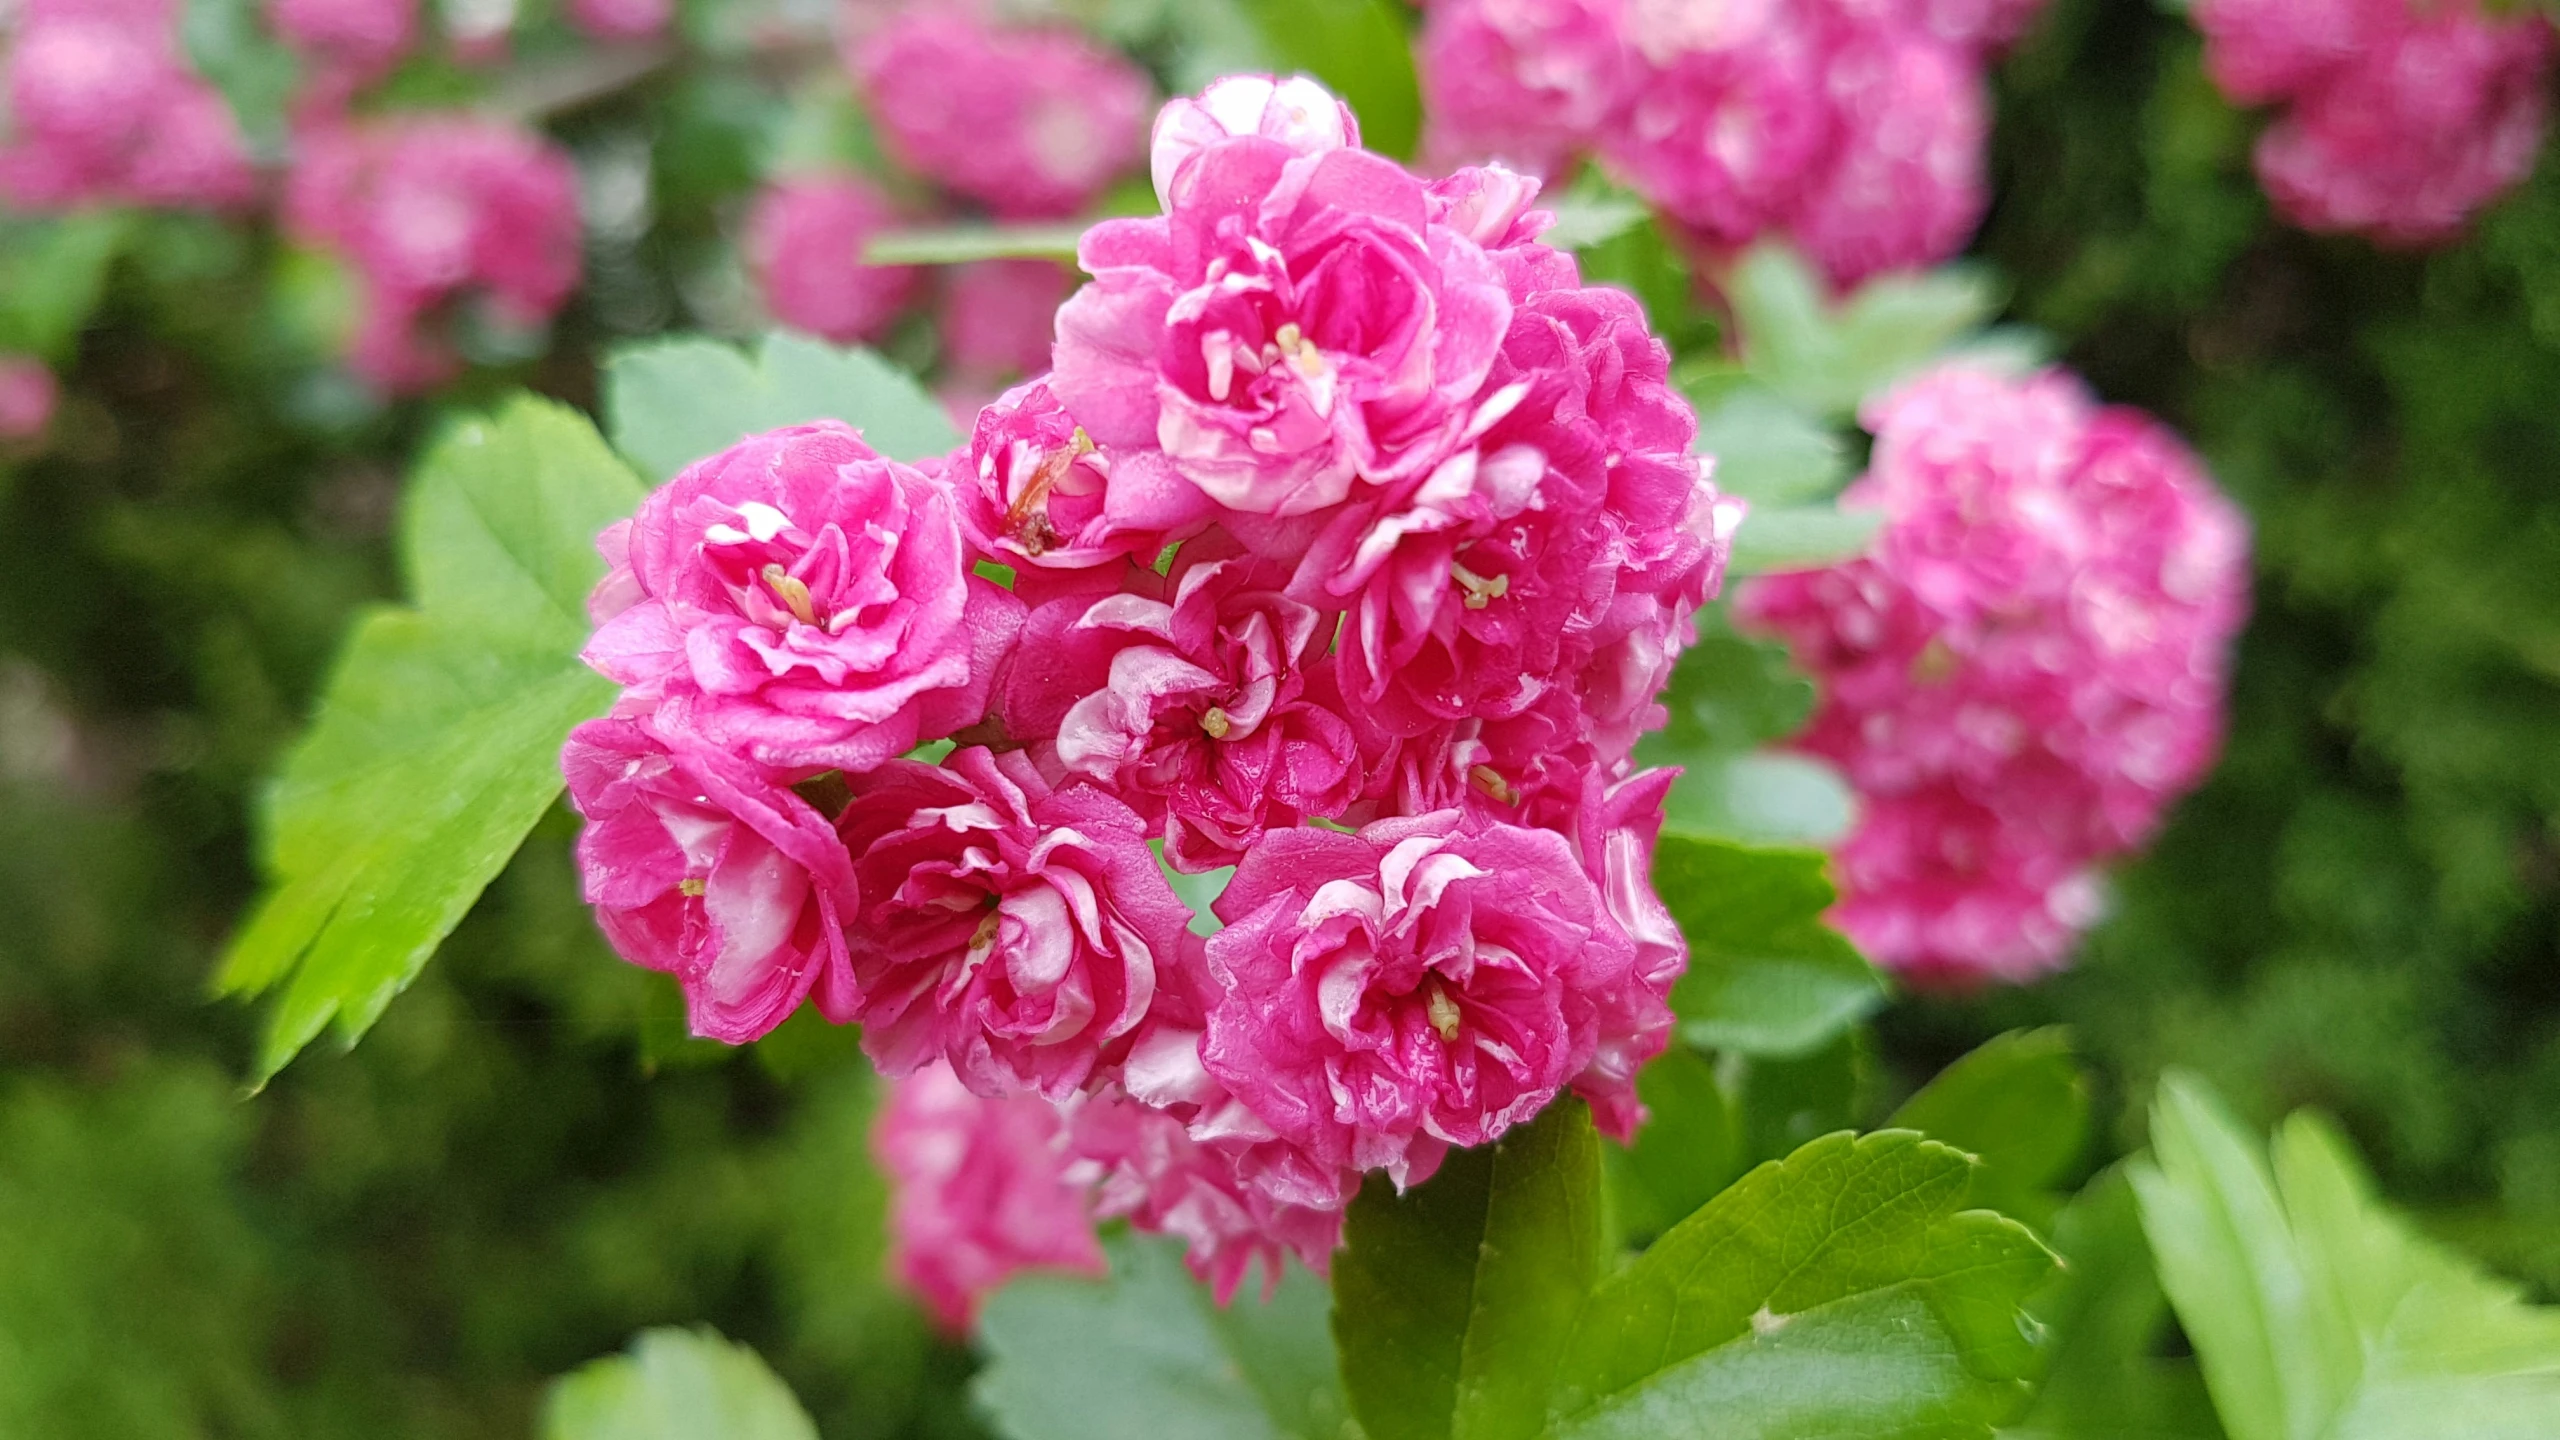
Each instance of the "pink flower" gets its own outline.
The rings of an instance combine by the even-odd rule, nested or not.
[[[1049,367],[1055,313],[1074,287],[1075,279],[1063,264],[1038,258],[983,261],[953,269],[943,299],[939,331],[950,381],[988,396],[1017,381],[1045,374]]]
[[[418,0],[270,0],[267,7],[270,23],[288,46],[308,58],[367,78],[388,71],[415,42]]]
[[[563,757],[572,803],[588,823],[577,845],[586,899],[615,948],[632,963],[674,975],[682,985],[693,1033],[735,1045],[760,1038],[810,998],[836,1024],[852,1020],[858,998],[842,932],[856,900],[851,864],[824,816],[768,772],[713,749],[665,740],[631,717],[587,721],[571,733]]]
[[[1150,565],[1166,544],[1200,528],[1212,510],[1204,496],[1174,473],[1161,454],[1145,448],[1106,453],[1067,413],[1045,380],[1008,391],[979,415],[968,452],[953,467],[962,523],[970,543],[1002,563],[1018,568],[1017,591],[1034,600],[1047,593],[1052,573],[1069,576],[1126,561]]]
[[[175,11],[158,0],[59,0],[29,6],[19,20],[6,62],[7,115],[0,129],[0,196],[16,207],[52,210],[94,203],[232,207],[249,200],[256,180],[236,119],[219,94],[190,70],[179,44]]]
[[[1090,1177],[1100,1218],[1126,1218],[1140,1230],[1173,1235],[1185,1242],[1187,1264],[1223,1304],[1229,1302],[1257,1261],[1261,1264],[1266,1292],[1278,1282],[1286,1255],[1293,1254],[1319,1275],[1327,1272],[1332,1252],[1340,1246],[1346,1194],[1328,1208],[1291,1204],[1243,1182],[1230,1155],[1192,1139],[1185,1122],[1172,1111],[1143,1104],[1116,1090],[1084,1097],[1069,1106],[1070,1175]]]
[[[1345,815],[1361,791],[1360,751],[1333,684],[1328,616],[1274,589],[1275,576],[1204,541],[1184,547],[1170,601],[1123,592],[1087,605],[1080,597],[1052,602],[1081,611],[1067,633],[1059,668],[1092,675],[1102,683],[1067,710],[1055,739],[1056,755],[1066,770],[1095,779],[1150,813],[1161,813],[1167,858],[1180,869],[1199,871],[1235,863],[1271,829]]]
[[[1072,216],[1138,160],[1150,88],[1144,74],[1124,58],[1065,29],[997,29],[962,11],[919,4],[860,45],[858,72],[887,149],[908,169],[1011,218]]]
[[[847,935],[864,996],[864,1046],[886,1073],[902,1074],[944,1058],[971,1088],[990,1095],[1031,1089],[1057,1099],[1108,1075],[1162,996],[1190,982],[1169,978],[1194,962],[1189,909],[1173,894],[1147,845],[1139,817],[1123,802],[1087,784],[1054,788],[1024,754],[973,747],[954,752],[941,767],[900,760],[850,780],[853,797],[839,824],[865,895]]]
[[[2092,871],[2150,836],[2164,808],[2200,780],[2218,745],[2230,641],[2246,613],[2245,524],[2174,437],[2135,411],[2094,409],[2078,384],[2060,371],[2020,382],[1952,366],[1915,380],[1868,408],[1874,463],[1843,501],[1883,512],[1886,524],[1868,557],[1826,570],[1763,578],[1743,594],[1743,614],[1784,639],[1820,682],[1824,699],[1801,745],[1839,764],[1865,801],[1861,824],[1841,848],[1842,926],[1881,963],[1921,975],[2015,978],[2059,964],[2094,913]]]
[[[1197,155],[1236,137],[1256,137],[1274,142],[1293,155],[1310,155],[1360,146],[1360,132],[1350,109],[1311,79],[1236,74],[1214,82],[1197,98],[1176,98],[1161,109],[1153,128],[1150,144],[1150,171],[1160,205],[1172,209],[1174,184],[1182,169]]]
[[[49,424],[58,400],[58,386],[52,371],[38,359],[25,355],[0,352],[0,441],[23,441],[41,436]]]
[[[1702,29],[1700,19],[1663,17],[1652,28],[1638,26],[1638,45],[1647,63],[1628,105],[1603,137],[1601,150],[1613,168],[1662,209],[1715,245],[1740,247],[1783,219],[1830,149],[1836,123],[1823,83],[1830,35],[1811,6],[1761,4],[1700,10],[1719,19]]]
[[[935,1064],[891,1082],[872,1134],[873,1149],[890,1183],[890,1269],[952,1334],[966,1333],[982,1300],[1021,1271],[1044,1268],[1100,1276],[1107,1266],[1094,1234],[1088,1187],[1068,1180],[1064,1122],[1056,1106],[1033,1095],[993,1099],[970,1092],[946,1066]]]
[[[1472,822],[1447,813],[1377,822],[1355,835],[1305,828],[1273,833],[1248,854],[1216,907],[1227,927],[1209,940],[1208,961],[1216,986],[1199,1052],[1207,1070],[1271,1136],[1319,1173],[1384,1169],[1402,1186],[1429,1176],[1447,1147],[1483,1144],[1537,1113],[1590,1064],[1597,1046],[1597,994],[1619,990],[1636,957],[1563,837],[1550,831]]]
[[[1587,146],[1627,97],[1635,60],[1626,36],[1625,0],[1437,0],[1427,8],[1415,55],[1430,123],[1425,151],[1445,161],[1499,159],[1531,172],[1554,175],[1575,152]]]
[[[1393,162],[1348,147],[1295,151],[1291,143],[1254,134],[1214,141],[1174,165],[1169,213],[1160,219],[1107,221],[1086,233],[1080,255],[1094,279],[1060,311],[1052,389],[1103,447],[1160,448],[1184,476],[1222,506],[1250,515],[1293,517],[1341,503],[1358,482],[1393,484],[1428,474],[1504,401],[1481,394],[1511,311],[1495,265],[1473,240],[1431,220],[1432,194]]]
[[[1859,35],[1833,51],[1825,79],[1839,129],[1830,163],[1796,203],[1787,221],[1790,234],[1838,285],[1847,288],[1880,271],[1926,267],[1963,249],[1989,203],[1984,156],[1990,125],[1988,98],[1972,57],[1953,46],[1914,32],[1876,31]]]
[[[2205,38],[2205,67],[2219,88],[2235,101],[2248,105],[2293,97],[2397,29],[2406,0],[2195,0],[2189,14]]]
[[[569,0],[568,15],[573,24],[590,36],[604,41],[631,41],[651,39],[664,32],[673,18],[674,0]]]
[[[766,307],[780,322],[844,345],[874,339],[885,333],[908,301],[918,278],[911,268],[863,264],[860,259],[873,236],[891,225],[895,217],[889,203],[862,179],[849,175],[788,177],[760,193],[747,223],[745,249]]]
[[[478,300],[496,322],[520,328],[541,325],[564,302],[581,275],[581,237],[575,172],[567,156],[548,141],[511,126],[464,115],[419,113],[355,128],[324,123],[303,132],[285,200],[285,226],[299,241],[336,250],[354,265],[364,285],[363,310],[353,358],[360,372],[389,390],[415,390],[443,379],[459,364],[448,343],[434,328],[441,314],[460,301]]]
[[[1021,604],[969,571],[951,495],[936,479],[875,454],[848,425],[828,421],[769,432],[695,463],[644,501],[636,518],[607,532],[603,547],[614,566],[598,593],[633,602],[604,620],[583,655],[596,670],[628,688],[626,703],[645,705],[666,734],[692,736],[757,763],[802,774],[828,769],[867,770],[982,717],[993,671],[1020,624]]]

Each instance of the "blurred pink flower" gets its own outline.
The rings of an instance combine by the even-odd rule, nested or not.
[[[24,441],[41,435],[48,427],[58,399],[58,385],[50,368],[32,356],[0,352],[0,441]]]
[[[601,622],[583,658],[626,689],[625,705],[646,707],[660,731],[697,738],[761,765],[803,774],[828,769],[865,770],[976,722],[985,712],[991,676],[1020,623],[1021,605],[1009,593],[969,573],[951,495],[938,480],[876,455],[848,425],[826,421],[757,435],[691,466],[645,500],[635,518],[608,531],[603,545],[614,568],[598,590],[630,603]]]
[[[245,141],[227,102],[191,69],[179,44],[176,11],[162,0],[50,0],[24,7],[6,59],[7,114],[0,130],[0,199],[26,209],[59,210],[94,203],[229,208],[249,201],[257,184]]]
[[[896,217],[887,200],[863,180],[850,174],[786,178],[772,184],[758,196],[747,224],[745,248],[766,307],[780,322],[844,345],[878,339],[908,302],[919,278],[911,268],[868,265],[860,259],[873,235],[890,226]]]
[[[987,396],[1019,381],[1044,376],[1049,369],[1056,311],[1076,286],[1075,275],[1062,263],[1039,259],[1003,259],[957,266],[949,274],[943,296],[939,329],[949,381]]]
[[[1035,1096],[988,1098],[969,1091],[944,1065],[933,1064],[891,1082],[873,1131],[873,1149],[890,1184],[890,1268],[949,1332],[965,1335],[983,1299],[1023,1270],[1044,1268],[1099,1276],[1106,1263],[1095,1237],[1087,1186],[1068,1181],[1064,1121],[1056,1106]]]
[[[606,41],[649,40],[665,31],[674,18],[674,0],[569,0],[567,10],[570,21],[589,36]]]
[[[1878,30],[1857,34],[1834,48],[1824,77],[1838,128],[1829,164],[1798,199],[1786,221],[1790,237],[1843,289],[1879,272],[1928,266],[1963,249],[1989,203],[1984,158],[1990,131],[1989,100],[1973,59],[1962,50],[1919,32]]]
[[[865,895],[846,937],[863,990],[864,1048],[893,1076],[943,1058],[969,1087],[987,1095],[1033,1090],[1057,1100],[1105,1077],[1133,1042],[1173,973],[1195,964],[1189,909],[1172,892],[1147,844],[1139,816],[1115,796],[1087,784],[1054,787],[1024,752],[955,751],[940,767],[899,760],[849,779],[852,798],[839,824]]]
[[[918,4],[875,32],[858,47],[858,76],[887,150],[907,169],[1008,218],[1059,217],[1077,213],[1139,160],[1151,88],[1143,72],[1117,53],[1064,28],[999,28],[959,9]]]
[[[1862,820],[1838,853],[1844,895],[1836,919],[1882,965],[1947,979],[2020,979],[2060,964],[2097,911],[2096,866],[2147,841],[2166,807],[2200,780],[2219,744],[2231,641],[2246,614],[2248,581],[2246,524],[2175,437],[2136,411],[2095,409],[2076,381],[2058,370],[2021,381],[1949,366],[1905,385],[1870,406],[1864,419],[1877,436],[1871,469],[1843,495],[1845,505],[1883,512],[1884,526],[1869,556],[1824,570],[1762,578],[1743,591],[1742,612],[1754,626],[1782,636],[1819,682],[1823,701],[1800,744],[1840,765],[1862,798]]]
[[[1429,123],[1424,150],[1441,164],[1494,159],[1533,173],[1555,176],[1572,156],[1588,147],[1627,98],[1636,62],[1626,36],[1625,0],[1434,0],[1427,7],[1415,54]]]
[[[419,0],[267,0],[268,21],[286,44],[310,61],[349,72],[353,77],[370,78],[390,70],[416,41]]]
[[[857,997],[842,930],[856,910],[852,867],[828,820],[771,773],[709,747],[667,740],[633,717],[619,715],[582,724],[570,736],[562,758],[572,803],[587,822],[578,844],[584,895],[608,938],[627,960],[679,979],[693,1033],[736,1045],[762,1037],[810,998],[836,1024],[853,1019]]]

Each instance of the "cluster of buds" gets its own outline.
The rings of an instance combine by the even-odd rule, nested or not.
[[[679,978],[698,1033],[745,1042],[805,1005],[852,1024],[884,1073],[973,1097],[1012,1155],[1037,1134],[1079,1205],[1177,1234],[1223,1293],[1288,1250],[1321,1267],[1364,1172],[1418,1183],[1451,1147],[1486,1143],[1571,1091],[1616,1135],[1639,1123],[1634,1071],[1666,1042],[1685,947],[1646,878],[1669,772],[1638,772],[1631,750],[1722,571],[1739,511],[1709,484],[1664,349],[1629,296],[1582,284],[1572,258],[1541,243],[1536,181],[1488,167],[1429,183],[1361,147],[1352,115],[1312,82],[1237,77],[1164,109],[1150,155],[1163,213],[1095,226],[1080,255],[1093,279],[1056,313],[1056,370],[987,406],[962,452],[919,468],[889,461],[833,422],[759,435],[687,469],[608,535],[589,663],[625,688],[612,714],[574,732],[566,756],[588,898],[625,956]],[[950,1236],[1010,1234],[993,1214],[921,1249],[920,1276],[1000,1273],[942,1255]],[[1027,1100],[1055,1112],[1048,1129],[1009,1119]],[[1216,894],[1198,915],[1174,886]]]

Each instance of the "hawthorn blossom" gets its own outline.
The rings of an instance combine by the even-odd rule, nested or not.
[[[1138,814],[1112,794],[1087,784],[1052,785],[1023,750],[998,754],[975,746],[956,751],[939,766],[897,760],[848,780],[852,796],[839,825],[864,894],[846,937],[861,986],[865,1049],[887,1074],[904,1075],[940,1057],[981,1094],[1038,1091],[1054,1099],[1071,1095],[1123,1056],[1173,973],[1194,963],[1189,909],[1174,895],[1153,858]]]
[[[1591,1063],[1598,1041],[1597,995],[1621,988],[1636,956],[1562,835],[1439,814],[1375,822],[1355,835],[1306,827],[1273,833],[1248,853],[1215,908],[1227,926],[1208,941],[1207,960],[1216,987],[1199,1050],[1205,1068],[1269,1134],[1321,1172],[1384,1169],[1400,1186],[1421,1182],[1450,1146],[1482,1145],[1538,1113]]]
[[[1446,161],[1494,158],[1530,172],[1552,176],[1597,137],[1603,124],[1626,102],[1636,62],[1625,35],[1627,0],[1436,0],[1426,8],[1415,56],[1429,123],[1425,152]]]
[[[1252,137],[1270,141],[1294,155],[1311,155],[1360,146],[1360,132],[1352,110],[1311,79],[1238,74],[1215,81],[1197,98],[1176,98],[1161,109],[1150,138],[1150,171],[1159,203],[1170,211],[1175,179],[1196,155],[1238,137]]]
[[[369,79],[387,72],[416,43],[419,0],[269,0],[267,11],[270,24],[289,47],[312,62],[338,70],[351,79]]]
[[[786,178],[772,184],[758,196],[747,222],[745,244],[748,261],[767,310],[780,322],[843,345],[879,338],[899,316],[919,280],[912,268],[863,264],[860,259],[872,237],[896,219],[888,201],[862,179],[848,174]]]
[[[657,727],[795,774],[866,770],[974,723],[984,714],[993,671],[1021,622],[1020,602],[969,571],[949,490],[914,468],[881,458],[842,422],[824,421],[755,436],[689,467],[645,500],[635,518],[608,529],[601,545],[612,568],[597,590],[613,607],[583,652],[588,664],[626,689],[626,704],[645,707]]]
[[[972,545],[1017,570],[1016,591],[1033,600],[1048,592],[1050,575],[1073,576],[1124,561],[1149,564],[1165,545],[1201,528],[1212,507],[1159,453],[1145,448],[1105,451],[1071,416],[1046,381],[1036,381],[1005,393],[980,413],[967,451],[955,461],[953,478],[963,526]]]
[[[1001,259],[953,267],[943,295],[938,329],[949,382],[986,398],[1016,382],[1045,374],[1049,368],[1055,313],[1076,282],[1064,264],[1042,259]]]
[[[666,738],[631,716],[619,714],[577,726],[562,753],[571,802],[587,823],[578,844],[584,896],[615,949],[634,964],[673,975],[683,988],[691,1029],[698,1035],[737,1045],[762,1037],[810,999],[832,1022],[850,1021],[858,998],[842,929],[856,911],[852,867],[827,818],[770,772],[707,746]]]
[[[18,16],[5,67],[6,111],[0,144],[0,199],[27,210],[60,210],[93,203],[229,208],[249,200],[256,184],[245,140],[226,100],[189,66],[179,40],[177,10],[166,0],[39,0]]]
[[[1009,219],[1074,215],[1139,159],[1150,87],[1144,74],[1122,56],[1065,28],[997,28],[962,9],[918,4],[890,22],[859,45],[857,73],[886,149],[906,168]]]
[[[0,351],[0,441],[23,441],[43,435],[50,422],[59,398],[58,385],[51,369],[36,357]]]
[[[460,364],[440,326],[444,311],[474,299],[500,324],[526,329],[546,322],[575,288],[581,269],[581,237],[575,171],[566,154],[540,136],[501,123],[464,115],[420,113],[382,122],[322,122],[304,131],[285,199],[284,224],[297,240],[336,251],[354,267],[364,292],[351,360],[359,372],[387,390],[415,391],[449,376]]]
[[[1868,556],[1829,569],[1761,578],[1742,593],[1743,616],[1782,638],[1820,683],[1823,700],[1800,745],[1840,765],[1863,799],[1860,823],[1837,851],[1843,898],[1834,918],[1880,964],[1942,979],[2018,979],[2058,965],[2097,912],[2097,868],[2149,838],[2168,805],[2199,781],[2218,747],[2230,643],[2247,609],[2246,526],[2181,443],[2138,411],[2096,408],[2073,378],[2057,371],[2018,381],[1955,365],[1918,378],[1868,406],[1864,419],[1877,436],[1872,468],[1843,495],[1844,506],[1881,511],[1885,523]]]
[[[1024,1270],[1047,1269],[1101,1276],[1107,1267],[1095,1235],[1089,1187],[1069,1180],[1065,1122],[1056,1106],[1034,1095],[991,1098],[972,1092],[945,1065],[933,1064],[891,1081],[872,1133],[872,1148],[890,1185],[890,1270],[951,1334],[966,1334],[983,1299]]]

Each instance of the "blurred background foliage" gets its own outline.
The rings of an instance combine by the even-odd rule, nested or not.
[[[588,283],[538,358],[493,353],[433,401],[380,407],[330,361],[336,279],[265,232],[163,214],[13,235],[1,327],[62,365],[65,397],[44,452],[0,460],[0,1436],[526,1435],[546,1381],[657,1323],[710,1323],[768,1358],[831,1437],[978,1434],[962,1392],[971,1366],[881,1280],[881,1195],[863,1141],[872,1085],[844,1035],[798,1024],[749,1054],[688,1042],[672,988],[610,956],[574,896],[567,815],[548,821],[452,942],[357,1051],[318,1050],[245,1099],[255,1013],[206,998],[211,961],[253,888],[247,818],[257,781],[301,723],[348,616],[393,589],[387,533],[403,465],[437,415],[523,384],[592,408],[602,346],[671,327],[737,333],[749,323],[726,234],[761,173],[814,143],[861,150],[858,116],[829,87],[680,62],[550,118],[580,158],[589,213]],[[2008,318],[2045,329],[2106,398],[2148,406],[2188,434],[2256,521],[2260,574],[2223,764],[2146,859],[2119,875],[2116,911],[2068,975],[2015,992],[1897,998],[1856,1046],[1860,1093],[1840,1093],[1831,1059],[1805,1062],[1810,1110],[1874,1122],[1953,1057],[2002,1029],[2068,1024],[2092,1070],[2100,1106],[2084,1172],[2137,1147],[2154,1077],[2172,1064],[2200,1070],[2258,1122],[2311,1103],[2340,1116],[2395,1201],[2548,1299],[2560,1293],[2560,467],[2560,163],[2552,161],[2458,248],[2412,257],[2274,225],[2247,166],[2253,124],[2207,85],[2186,23],[2142,0],[2058,0],[1998,76],[1997,203],[1976,250],[2011,287]],[[1232,64],[1311,65],[1362,103],[1374,135],[1411,134],[1411,78],[1378,58],[1379,9],[1329,0],[1266,32],[1255,0],[1095,0],[1078,8],[1176,88]],[[703,4],[686,15],[706,54],[756,6]],[[1634,253],[1624,274],[1661,308],[1679,282]],[[460,81],[425,64],[385,93],[442,96]],[[890,349],[929,366],[933,339],[918,325]],[[1666,315],[1665,331],[1695,341],[1714,327]]]

